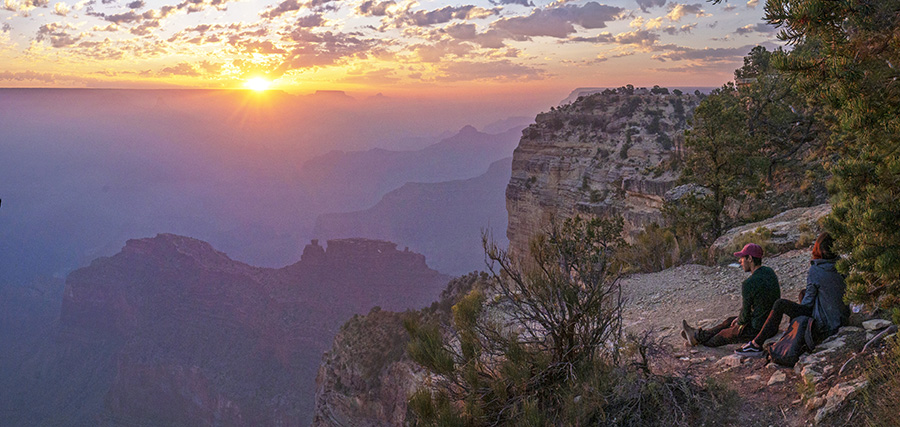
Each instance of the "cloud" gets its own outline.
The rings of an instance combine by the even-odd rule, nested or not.
[[[545,72],[537,68],[515,63],[505,59],[486,62],[464,61],[456,61],[444,63],[439,67],[436,81],[476,81],[483,80],[508,81],[541,79],[545,77]]]
[[[601,5],[595,2],[589,2],[582,6],[572,5],[565,5],[561,7],[549,9],[536,9],[531,15],[519,17],[503,18],[491,24],[492,27],[509,33],[517,40],[524,40],[531,37],[542,36],[564,38],[571,34],[576,32],[574,25],[578,25],[587,29],[605,28],[607,22],[622,19],[623,8]]]
[[[70,10],[68,5],[67,4],[62,2],[59,2],[54,5],[54,8],[52,14],[65,17],[66,16],[67,16]]]
[[[698,25],[698,23],[694,23],[692,24],[687,24],[680,27],[672,26],[668,26],[662,30],[664,32],[670,35],[675,35],[685,33],[691,33]]]
[[[320,26],[324,24],[325,20],[321,14],[317,13],[315,14],[308,15],[298,18],[296,22],[296,26],[300,28],[312,28]]]
[[[21,2],[14,0],[4,0],[3,4],[0,8],[1,9],[13,12],[21,12],[28,17],[30,11],[39,7],[47,7],[50,0],[25,0]]]
[[[0,28],[0,32],[7,33],[11,31],[11,25],[8,23],[4,23]]]
[[[379,43],[373,39],[363,39],[351,34],[335,33],[329,31],[322,33],[314,33],[304,28],[296,28],[291,32],[290,37],[294,44],[284,56],[283,60],[273,74],[279,76],[290,70],[301,69],[308,69],[333,65],[353,59],[359,60],[367,58],[370,51]]]
[[[664,17],[658,17],[647,21],[645,28],[649,30],[656,29],[660,29],[662,26],[663,21]]]
[[[28,71],[18,72],[0,71],[0,81],[37,81],[47,83],[54,83],[58,82],[60,76],[56,74],[35,72],[30,70]]]
[[[221,72],[222,64],[218,63],[213,63],[209,61],[201,61],[197,63],[181,62],[172,66],[165,67],[158,71],[156,75],[165,77],[168,76],[184,76],[189,77],[212,76],[217,75]]]
[[[182,62],[172,66],[166,67],[160,70],[157,74],[161,76],[189,76],[196,77],[201,75],[200,71],[191,64],[186,62]]]
[[[758,5],[759,1],[757,0],[748,0],[746,4],[748,9],[755,9]]]
[[[238,0],[185,0],[176,7],[180,10],[186,10],[188,14],[192,13],[199,12],[211,7],[217,9],[215,10],[223,11],[227,9],[227,3]]]
[[[263,18],[270,19],[278,17],[286,13],[299,10],[303,5],[297,0],[285,0],[273,8],[260,13],[260,16]]]
[[[396,6],[396,2],[392,1],[377,2],[373,0],[367,0],[359,5],[356,10],[357,14],[364,16],[386,16],[388,12],[386,11],[392,6]]]
[[[473,50],[473,45],[466,43],[461,43],[454,40],[444,41],[432,44],[419,44],[411,47],[416,55],[418,61],[430,63],[438,62],[448,55],[453,55],[461,58]]]
[[[740,35],[748,35],[754,33],[771,34],[776,32],[776,28],[765,23],[759,23],[755,24],[749,24],[743,27],[737,28],[733,33]]]
[[[356,69],[348,71],[348,75],[340,80],[343,82],[361,84],[370,86],[377,85],[387,85],[399,82],[401,80],[394,69],[387,68],[377,69],[378,70]]]
[[[454,20],[466,20],[484,18],[493,15],[499,14],[500,8],[486,9],[472,5],[466,5],[464,6],[446,6],[439,9],[428,11],[406,11],[402,14],[397,16],[394,21],[394,26],[398,27],[402,27],[406,25],[412,25],[421,27],[444,23]]]
[[[73,35],[68,32],[69,31],[78,29],[74,25],[67,23],[52,22],[43,25],[39,28],[35,40],[40,41],[49,40],[52,47],[59,48],[69,46],[78,42],[84,36],[80,35]]]
[[[648,13],[650,8],[664,6],[667,0],[636,0],[638,5],[644,13]]]
[[[711,16],[702,9],[701,4],[693,4],[693,5],[673,3],[669,7],[669,11],[665,17],[672,21],[678,21],[686,15],[694,15],[697,17]]]
[[[337,9],[330,7],[329,3],[335,0],[310,0],[306,1],[294,0],[284,0],[276,6],[259,13],[262,18],[269,19],[273,19],[281,16],[285,14],[297,11],[303,8],[307,8],[317,12]],[[230,0],[234,2],[238,0]]]
[[[654,45],[659,39],[659,35],[653,32],[645,30],[637,30],[616,35],[613,39],[616,44],[633,45],[639,46],[645,48]]]
[[[126,6],[131,9],[139,9],[145,6],[145,2],[142,0],[136,0],[126,4]]]
[[[489,0],[490,3],[496,5],[518,4],[519,5],[529,7],[534,7],[534,4],[529,0]]]
[[[670,51],[662,54],[653,55],[652,59],[658,60],[663,62],[668,61],[673,61],[688,60],[704,62],[736,61],[742,59],[753,46],[745,46],[734,48],[708,48],[698,49],[679,46],[668,45],[659,47]]]

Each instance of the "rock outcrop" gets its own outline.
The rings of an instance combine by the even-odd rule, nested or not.
[[[732,253],[751,240],[763,246],[767,252],[767,257],[795,249],[810,247],[822,230],[821,220],[831,212],[831,207],[828,203],[811,207],[804,207],[791,209],[764,220],[733,228],[718,238],[711,246],[709,250],[710,259],[724,259],[733,260]]]
[[[483,286],[488,276],[471,273],[450,281],[438,300],[426,309],[401,313],[392,312],[376,308],[364,316],[355,316],[342,326],[331,347],[324,355],[316,379],[316,389],[314,426],[406,426],[407,404],[409,396],[425,382],[426,374],[422,368],[411,360],[405,349],[410,338],[402,324],[406,318],[422,321],[448,322],[451,316],[451,306],[475,286]]]
[[[354,314],[365,313],[377,305],[399,311],[424,306],[435,300],[448,278],[427,267],[423,255],[397,249],[394,243],[361,239],[332,240],[325,249],[312,241],[299,262],[281,269],[261,268],[234,261],[202,241],[165,233],[154,238],[130,240],[118,255],[93,261],[90,266],[71,272],[66,283],[56,341],[45,354],[37,354],[33,363],[67,367],[68,384],[77,385],[82,391],[46,389],[47,398],[28,417],[16,418],[27,424],[49,422],[36,413],[63,414],[73,409],[54,406],[63,403],[55,394],[80,397],[63,402],[77,408],[79,423],[109,425],[307,425],[312,417],[315,372],[322,355],[341,323]],[[63,377],[56,368],[49,375]],[[86,363],[89,348],[94,353]]]
[[[574,102],[538,115],[534,124],[525,129],[513,156],[512,175],[506,194],[509,223],[507,234],[512,253],[520,253],[527,249],[529,239],[554,218],[565,218],[575,214],[602,215],[616,214],[624,217],[627,232],[637,232],[649,223],[662,221],[660,211],[666,192],[673,187],[678,174],[671,166],[671,159],[679,152],[687,119],[699,100],[698,96],[669,94],[667,90],[620,88],[580,97]]]

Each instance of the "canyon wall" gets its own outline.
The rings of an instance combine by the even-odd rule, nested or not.
[[[699,97],[656,87],[652,89],[624,87],[580,96],[573,102],[538,115],[534,124],[525,129],[513,157],[512,176],[506,191],[507,208],[509,215],[508,235],[511,253],[524,253],[532,236],[545,228],[555,219],[561,220],[576,214],[599,215],[622,215],[627,233],[635,233],[648,223],[661,221],[660,209],[666,192],[672,188],[678,176],[674,161],[682,150],[683,133],[691,112],[699,102]]]

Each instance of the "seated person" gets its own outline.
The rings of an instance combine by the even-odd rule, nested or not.
[[[777,276],[771,268],[762,265],[763,250],[758,244],[749,243],[739,252],[734,253],[745,272],[750,272],[751,276],[742,283],[742,309],[738,317],[730,317],[718,325],[708,330],[690,327],[684,319],[682,323],[682,336],[693,346],[700,344],[710,347],[716,347],[728,344],[739,343],[756,336],[760,330],[775,301],[779,299],[781,294]]]
[[[829,233],[822,233],[813,245],[811,265],[807,279],[807,285],[800,304],[780,298],[774,305],[759,333],[740,349],[734,350],[738,354],[754,356],[762,354],[762,344],[777,333],[783,315],[787,315],[792,319],[798,316],[812,316],[815,321],[815,336],[822,338],[832,335],[842,326],[848,324],[850,310],[843,301],[846,286],[843,277],[835,270],[835,264],[838,258],[833,251],[833,241]]]

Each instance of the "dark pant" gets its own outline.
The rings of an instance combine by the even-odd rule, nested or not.
[[[804,306],[792,301],[784,299],[779,299],[774,304],[762,328],[752,341],[761,346],[766,340],[776,335],[782,320],[782,316],[786,314],[792,319],[798,316],[812,316],[812,307]]]
[[[718,325],[708,330],[700,329],[697,332],[697,338],[700,344],[710,347],[715,347],[730,344],[747,342],[755,336],[757,331],[749,329],[749,325],[743,325],[731,326],[733,321],[738,317],[734,316],[726,319]]]

